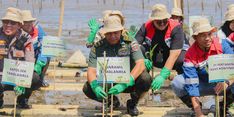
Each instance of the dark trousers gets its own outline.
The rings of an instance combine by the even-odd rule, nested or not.
[[[169,56],[169,53],[165,53],[157,51],[154,51],[153,60],[153,65],[158,68],[163,68]],[[182,74],[183,72],[182,66],[183,66],[184,59],[186,51],[184,50],[182,50],[175,63],[173,67],[173,70],[176,70],[178,74]],[[143,46],[141,46],[141,50],[144,56],[147,58],[147,57],[145,53],[148,53],[146,48]]]
[[[41,80],[39,75],[35,72],[34,71],[32,81],[31,88],[25,88],[25,94],[23,94],[19,96],[18,97],[17,101],[20,101],[25,99],[29,99],[29,98],[34,90],[36,90],[40,88],[42,84],[42,80]],[[1,95],[5,92],[3,91],[7,91],[14,90],[14,86],[10,85],[0,84],[0,95]]]
[[[129,87],[126,89],[125,89],[124,93],[129,93],[131,94],[131,98],[137,103],[138,103],[139,99],[143,97],[145,93],[149,90],[151,85],[152,79],[148,72],[145,69],[136,80],[135,83],[135,85],[131,87]],[[91,99],[101,102],[101,100],[98,100],[95,94],[92,90],[90,85],[87,81],[84,85],[83,90],[84,94]],[[109,85],[108,90],[110,87]]]

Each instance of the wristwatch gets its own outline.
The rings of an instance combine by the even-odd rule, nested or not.
[[[225,82],[229,87],[230,85],[230,84],[229,80],[225,80]]]

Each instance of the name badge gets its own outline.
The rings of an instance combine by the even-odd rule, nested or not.
[[[13,53],[13,57],[21,58],[25,56],[24,51],[20,50],[14,50]]]

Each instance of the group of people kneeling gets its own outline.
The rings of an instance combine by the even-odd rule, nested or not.
[[[203,117],[204,115],[201,108],[200,96],[211,95],[222,95],[225,89],[227,93],[226,100],[227,101],[225,113],[227,117],[231,117],[231,113],[229,113],[228,109],[234,100],[234,80],[231,79],[221,83],[208,83],[208,73],[206,69],[208,65],[207,61],[209,56],[221,54],[234,54],[234,5],[230,5],[225,15],[225,22],[216,35],[217,28],[211,26],[209,20],[203,17],[193,22],[192,27],[193,33],[191,34],[195,42],[191,46],[183,29],[183,16],[181,9],[175,8],[173,9],[172,14],[169,14],[165,5],[161,4],[157,4],[152,7],[152,11],[148,21],[143,24],[137,32],[125,30],[124,25],[125,22],[123,14],[119,11],[115,10],[106,10],[102,19],[100,20],[103,24],[101,27],[94,18],[90,20],[89,25],[91,31],[87,40],[87,44],[91,49],[89,56],[87,81],[83,87],[83,91],[87,97],[100,102],[112,94],[116,95],[123,92],[130,93],[131,97],[127,102],[127,112],[131,115],[136,117],[139,113],[137,106],[139,100],[147,93],[150,88],[154,90],[160,89],[166,79],[168,79],[173,69],[177,71],[178,75],[174,77],[171,83],[172,88],[176,95],[190,108],[194,111],[197,117]],[[117,83],[106,92],[104,92],[102,86],[98,84],[96,77],[97,57],[103,57],[103,52],[106,51],[106,57],[129,57],[131,73],[130,74],[129,83]],[[159,75],[154,76],[150,76],[149,71],[154,67],[162,68]],[[120,103],[117,97],[114,95],[114,107],[118,107]],[[223,108],[220,108],[220,116],[223,116]],[[223,106],[223,101],[221,101],[219,106]]]

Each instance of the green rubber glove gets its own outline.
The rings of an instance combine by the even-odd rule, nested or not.
[[[127,35],[130,41],[131,40],[135,40],[135,36],[137,32],[137,29],[133,29],[129,28],[131,29],[127,32]]]
[[[14,88],[14,90],[17,96],[18,94],[18,96],[24,94],[25,92],[25,87],[17,86]]]
[[[151,85],[151,86],[153,90],[160,89],[161,87],[164,83],[165,79],[167,79],[170,75],[171,71],[170,73],[170,70],[165,67],[164,66],[160,73],[160,75],[156,76],[156,79],[155,77]]]
[[[104,92],[102,87],[98,85],[97,80],[93,80],[90,84],[91,87],[93,91],[97,97],[99,99],[103,99],[104,97],[104,100],[107,96],[108,95]]]
[[[87,44],[92,44],[94,41],[96,34],[99,29],[100,25],[96,20],[95,18],[91,18],[93,19],[89,20],[88,25],[91,31],[90,32],[87,40]]]
[[[132,25],[131,24],[129,31],[130,35],[131,34],[134,38],[136,34],[138,30],[138,28],[136,26]]]
[[[47,64],[45,62],[41,61],[37,61],[35,65],[34,64],[34,69],[38,75],[41,75],[42,71],[42,68]]]
[[[151,61],[148,59],[144,59],[145,66],[149,72],[151,70],[153,66]]]
[[[110,89],[109,88],[108,94],[112,94],[116,95],[124,91],[127,87],[132,86],[135,84],[135,81],[132,75],[130,77],[130,82],[126,84],[127,83],[121,83],[117,84],[113,87]]]

